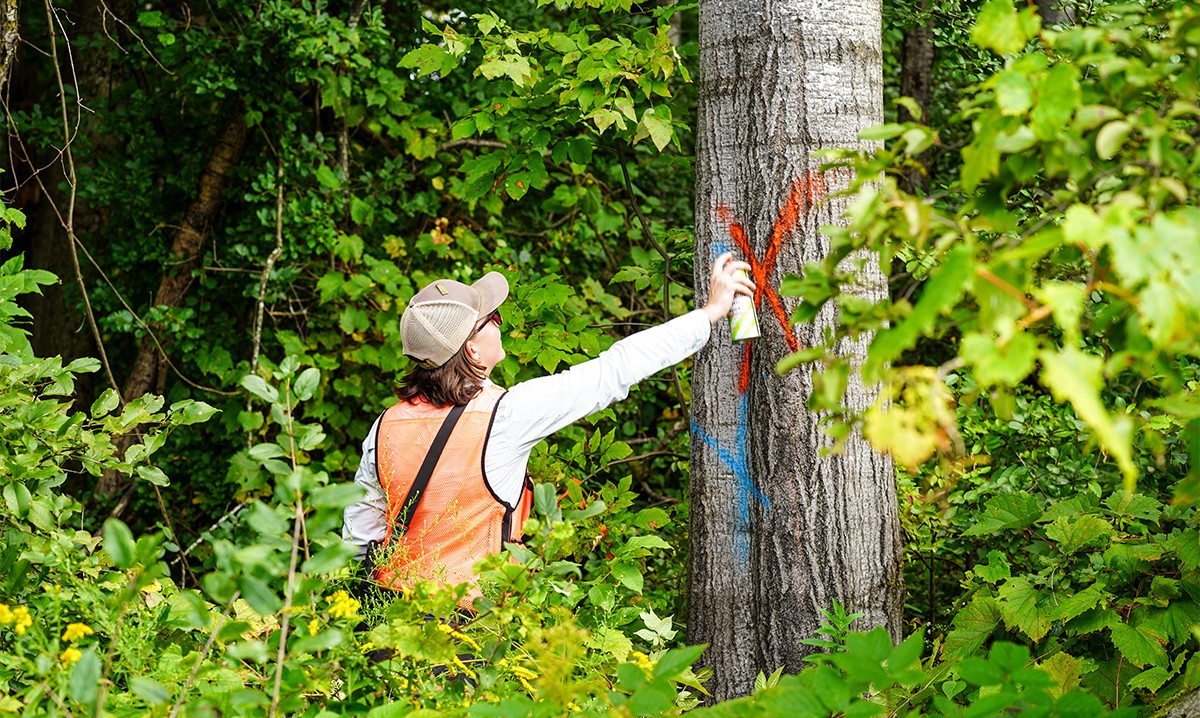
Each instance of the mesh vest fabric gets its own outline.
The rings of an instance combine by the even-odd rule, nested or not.
[[[396,404],[383,414],[377,435],[377,473],[388,500],[388,535],[381,549],[376,576],[377,583],[389,589],[410,587],[417,581],[430,581],[446,587],[466,583],[471,587],[460,605],[468,609],[479,595],[478,578],[471,571],[476,561],[503,549],[503,541],[516,541],[529,514],[531,496],[524,496],[512,511],[491,492],[483,472],[483,456],[495,409],[505,390],[490,385],[466,406],[440,457],[407,531],[394,542],[395,519],[423,460],[449,410],[426,402]]]

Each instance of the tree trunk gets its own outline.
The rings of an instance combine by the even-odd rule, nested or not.
[[[933,43],[932,18],[926,11],[929,0],[924,0],[918,4],[919,14],[918,21],[905,32],[902,51],[901,65],[900,94],[914,99],[921,111],[922,121],[928,123],[932,88],[932,72],[935,49]],[[909,182],[909,191],[923,190],[926,183],[926,175],[915,168],[907,170],[906,175]],[[899,116],[901,123],[915,119],[901,106]]]
[[[895,640],[901,633],[903,591],[896,487],[892,464],[854,434],[838,456],[821,455],[831,443],[805,406],[814,384],[808,367],[777,377],[773,365],[792,350],[812,344],[837,317],[826,310],[810,325],[791,325],[792,302],[776,294],[781,278],[824,256],[828,244],[816,228],[838,221],[847,201],[825,197],[846,182],[846,176],[819,173],[818,149],[860,146],[858,131],[882,120],[881,20],[879,0],[859,0],[833,5],[815,0],[779,0],[735,6],[715,0],[702,0],[699,7],[700,52],[696,200],[696,286],[703,292],[714,256],[728,249],[753,264],[762,337],[744,345],[732,345],[724,322],[698,357],[694,368],[688,642],[712,645],[701,661],[715,670],[708,687],[717,701],[750,693],[758,671],[799,670],[810,649],[798,641],[813,635],[835,600],[864,615],[853,627],[885,626]],[[882,300],[887,287],[876,261],[862,283],[864,296]],[[847,394],[852,405],[866,407],[875,394],[857,386]],[[847,355],[864,356],[868,338],[838,348]]]
[[[1072,6],[1063,0],[1036,0],[1035,3],[1044,27],[1057,26],[1063,27],[1074,24],[1074,15]]]
[[[220,206],[220,195],[227,183],[228,175],[239,159],[245,144],[247,132],[242,109],[237,106],[232,112],[215,145],[199,181],[196,196],[188,206],[172,241],[172,263],[166,267],[152,306],[175,308],[182,305],[194,271],[199,265],[203,242]],[[126,402],[132,401],[160,385],[165,367],[164,356],[152,337],[146,336],[142,341],[125,386],[122,399]],[[97,484],[97,494],[110,495],[127,487],[127,479],[121,475],[106,473]],[[120,437],[114,442],[120,453],[136,442],[136,435],[128,434]]]
[[[19,29],[17,0],[0,0],[0,94],[3,94],[15,57],[20,39]]]

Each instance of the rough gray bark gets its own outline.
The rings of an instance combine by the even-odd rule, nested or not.
[[[846,200],[821,201],[828,191],[845,185],[846,177],[819,173],[818,149],[858,146],[857,132],[882,120],[881,20],[879,0],[777,0],[749,3],[701,0],[699,11],[700,53],[696,202],[696,286],[705,288],[712,259],[724,249],[748,248],[758,269],[761,336],[747,348],[731,344],[726,323],[721,323],[694,368],[688,642],[712,644],[701,661],[715,670],[709,688],[718,701],[750,693],[756,673],[782,667],[793,673],[812,649],[798,643],[820,627],[820,609],[830,609],[834,600],[865,615],[854,627],[884,626],[898,639],[902,615],[901,545],[893,465],[854,435],[840,456],[820,455],[830,443],[818,427],[818,417],[804,408],[814,385],[808,367],[777,377],[773,365],[797,346],[810,346],[837,317],[826,311],[811,325],[792,327],[788,318],[794,302],[774,295],[783,277],[824,256],[828,242],[816,232],[821,225],[837,222]],[[863,293],[878,300],[885,295],[884,277],[877,272],[863,278]],[[869,406],[874,394],[857,386],[849,395],[853,405]],[[866,338],[838,349],[856,357],[865,353]]]
[[[3,93],[16,53],[18,44],[20,40],[18,17],[18,6],[16,0],[0,0],[0,93]]]

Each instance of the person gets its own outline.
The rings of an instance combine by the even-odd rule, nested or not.
[[[344,510],[343,534],[380,587],[398,589],[411,586],[420,579],[448,586],[468,583],[469,589],[458,605],[467,611],[481,594],[472,568],[478,560],[502,550],[504,542],[518,541],[532,505],[532,483],[525,469],[533,446],[556,431],[623,398],[635,383],[694,354],[707,343],[712,326],[728,313],[736,293],[751,295],[755,289],[746,272],[750,267],[725,252],[713,264],[707,302],[703,307],[622,339],[596,357],[559,373],[526,381],[505,390],[489,380],[494,367],[504,359],[500,308],[509,293],[507,279],[493,271],[471,285],[445,279],[432,282],[411,299],[400,320],[402,350],[414,363],[396,393],[400,401],[382,413],[365,438],[355,480],[366,492],[362,499]]]

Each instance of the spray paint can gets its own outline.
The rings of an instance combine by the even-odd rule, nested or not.
[[[761,336],[759,325],[752,297],[741,294],[736,294],[729,313],[732,340],[736,342],[747,341]],[[739,273],[743,277],[749,277],[744,269]]]

